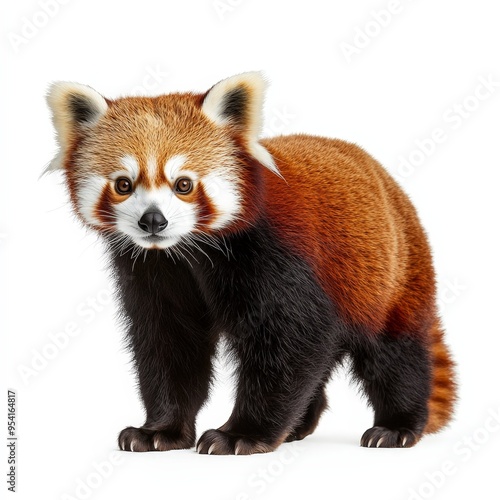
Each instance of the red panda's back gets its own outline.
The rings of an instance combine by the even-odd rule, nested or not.
[[[378,331],[397,319],[401,299],[412,279],[419,280],[418,303],[425,294],[432,300],[434,292],[434,276],[427,241],[411,202],[379,163],[358,146],[338,140],[304,135],[292,135],[263,140],[263,144],[273,156],[286,182],[266,171],[266,204],[269,216],[281,239],[309,262],[316,273],[323,287],[335,302],[348,320],[367,327],[373,331]]]

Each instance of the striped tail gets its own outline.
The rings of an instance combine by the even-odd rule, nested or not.
[[[448,348],[443,340],[444,333],[438,320],[437,319],[431,330],[430,343],[431,341],[430,349],[432,360],[432,382],[431,395],[428,403],[429,415],[427,424],[424,430],[425,434],[437,432],[447,425],[451,419],[457,398],[456,392],[457,388],[455,380],[455,364],[451,358]]]

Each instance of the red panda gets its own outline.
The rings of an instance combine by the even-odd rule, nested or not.
[[[203,94],[181,93],[151,97],[131,97],[109,100],[85,85],[63,82],[52,85],[48,97],[60,149],[48,170],[63,170],[74,211],[84,225],[98,232],[106,243],[147,417],[142,427],[126,427],[118,437],[119,448],[132,452],[190,448],[196,444],[195,416],[208,397],[216,345],[223,335],[237,365],[237,385],[234,409],[226,423],[201,435],[195,448],[202,454],[248,454],[273,451],[283,442],[302,439],[314,431],[327,405],[325,387],[334,369],[346,359],[374,411],[374,424],[360,438],[363,447],[411,447],[425,434],[438,431],[451,420],[455,398],[454,364],[445,343],[437,312],[435,276],[428,242],[412,203],[382,166],[358,146],[343,141],[305,135],[292,135],[259,140],[265,83],[260,73],[246,73],[223,80]]]

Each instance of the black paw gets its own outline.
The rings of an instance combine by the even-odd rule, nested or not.
[[[417,434],[410,430],[405,428],[395,429],[394,430],[377,426],[369,429],[364,433],[361,439],[361,446],[371,448],[405,448],[414,446],[420,438]]]
[[[274,450],[274,447],[260,440],[244,436],[233,434],[229,432],[218,430],[208,430],[200,438],[197,445],[197,452],[201,454],[224,455],[248,455],[258,453],[266,453]]]
[[[166,451],[176,449],[185,449],[190,448],[194,445],[194,440],[174,434],[166,430],[153,430],[142,428],[129,427],[120,432],[118,439],[119,448],[124,451],[142,452],[151,451]]]

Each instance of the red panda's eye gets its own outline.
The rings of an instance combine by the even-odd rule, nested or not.
[[[186,194],[190,193],[193,187],[193,182],[188,178],[183,177],[177,180],[175,186],[175,191],[180,194]]]
[[[116,180],[115,184],[115,188],[118,193],[122,195],[124,195],[128,194],[132,192],[132,182],[128,179],[124,177],[121,177]]]

